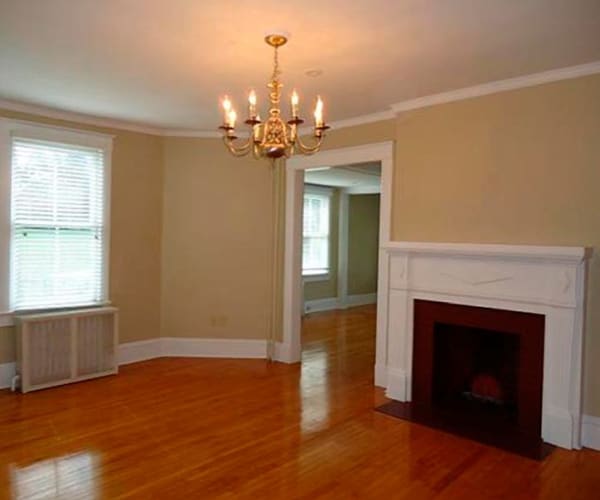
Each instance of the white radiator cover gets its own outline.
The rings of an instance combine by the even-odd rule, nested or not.
[[[17,334],[17,373],[20,378],[21,392],[27,392],[117,373],[118,311],[113,306],[49,313],[29,314],[16,316]]]

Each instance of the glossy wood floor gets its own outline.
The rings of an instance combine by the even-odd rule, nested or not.
[[[316,313],[304,320],[305,345],[303,365],[268,364],[259,360],[161,359],[123,367],[120,376],[20,396],[0,390],[0,498],[50,498],[73,499],[102,498],[181,499],[214,498],[290,499],[295,498],[485,499],[534,498],[557,499],[600,499],[600,453],[591,451],[573,452],[558,450],[541,463],[374,412],[373,407],[385,401],[382,391],[373,388],[374,336],[374,307],[361,307],[344,312]]]

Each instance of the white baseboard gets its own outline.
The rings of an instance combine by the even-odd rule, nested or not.
[[[406,402],[410,400],[409,394],[410,382],[409,378],[404,370],[388,367],[386,375],[386,397],[402,402]]]
[[[584,447],[591,448],[596,450],[600,450],[600,417],[598,417],[587,415],[583,415],[582,422],[582,444]]]
[[[215,339],[193,338],[162,337],[160,338],[126,343],[119,345],[118,359],[120,365],[132,363],[162,357],[190,357],[256,359],[266,358],[267,344],[266,340],[252,339]],[[289,363],[298,361],[291,359],[291,348],[280,342],[276,342],[274,360]]]
[[[228,358],[244,358],[249,359],[262,358],[266,358],[266,341],[262,340],[228,339],[179,338],[162,338],[163,346],[163,356],[170,357],[205,357]]]
[[[162,339],[158,338],[156,339],[152,339],[133,342],[123,343],[118,346],[118,365],[124,365],[150,359],[156,358],[162,356]]]
[[[261,359],[266,358],[266,350],[267,344],[265,340],[239,339],[213,339],[164,337],[160,338],[124,343],[118,346],[118,360],[119,366],[162,357],[191,357],[214,358]],[[13,362],[0,364],[0,389],[10,388],[15,371],[16,364]],[[274,360],[286,363],[293,363],[299,361],[292,358],[291,347],[278,341],[275,345]]]
[[[578,419],[567,410],[561,408],[557,408],[550,405],[544,405],[542,419],[542,425],[541,432],[543,441],[565,449],[580,449],[579,435],[574,424]]]
[[[0,364],[0,389],[5,389],[11,387],[12,378],[15,376],[16,364],[13,362],[6,363]]]
[[[330,310],[334,310],[338,308],[338,300],[335,296],[331,298],[320,299],[305,301],[304,304],[304,312],[307,313],[326,311]]]
[[[291,345],[281,342],[276,342],[275,347],[273,359],[279,362],[291,364],[292,363],[296,363],[301,361],[301,357],[299,353],[294,354],[294,350],[293,350]]]
[[[376,363],[374,370],[374,382],[376,387],[387,388],[387,366]]]
[[[366,294],[348,295],[346,303],[346,307],[352,307],[371,304],[375,304],[377,301],[377,293],[369,293],[371,294]]]
[[[344,302],[341,301],[336,297],[304,301],[304,312],[309,313],[341,309],[376,303],[377,301],[377,293],[372,293],[370,294],[360,294],[347,296],[347,300]]]

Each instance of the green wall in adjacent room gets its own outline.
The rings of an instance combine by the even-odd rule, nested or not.
[[[348,295],[359,295],[376,293],[377,289],[378,257],[379,245],[379,218],[380,194],[358,194],[349,196],[348,237]]]

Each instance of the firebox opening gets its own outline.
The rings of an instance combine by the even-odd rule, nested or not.
[[[537,459],[543,458],[547,450],[541,437],[545,317],[541,314],[414,299],[413,358],[410,403],[394,402],[389,412],[401,418],[421,423]]]
[[[498,425],[517,425],[519,415],[518,400],[519,358],[520,340],[519,335],[503,332],[452,324],[436,322],[434,326],[433,381],[432,404],[445,414],[472,421],[479,426]]]

